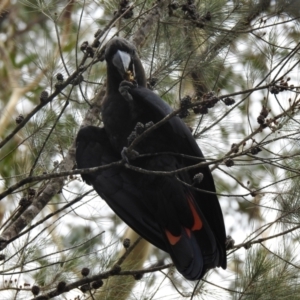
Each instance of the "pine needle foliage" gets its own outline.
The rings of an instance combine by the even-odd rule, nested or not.
[[[81,1],[5,0],[0,3],[0,220],[1,236],[0,271],[3,279],[0,283],[0,299],[7,299],[100,299],[299,299],[299,233],[300,227],[299,162],[299,51],[300,5],[298,0],[272,0],[231,1],[219,0],[137,1],[113,0]],[[124,253],[122,242],[128,231],[122,221],[112,213],[96,193],[84,183],[76,170],[74,141],[80,126],[91,125],[102,126],[100,110],[106,84],[106,70],[102,55],[106,42],[114,36],[122,36],[135,43],[147,74],[148,85],[175,109],[180,108],[180,101],[186,96],[190,96],[193,104],[184,120],[192,129],[211,167],[224,214],[227,231],[237,243],[228,252],[228,270],[212,270],[200,283],[186,281],[171,267],[168,255],[157,249],[145,246],[150,251],[131,266],[124,264],[120,273],[116,274],[114,267]],[[209,108],[204,102],[212,95],[218,101]],[[93,54],[89,54],[81,44],[87,41]],[[89,269],[88,275],[82,275],[84,269]]]

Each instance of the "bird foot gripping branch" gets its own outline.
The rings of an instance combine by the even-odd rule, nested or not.
[[[128,92],[135,87],[137,87],[137,83],[133,80],[134,81],[129,81],[125,80],[121,82],[119,86],[119,91],[122,96],[123,96],[126,101],[131,102],[133,101],[133,98],[132,95]]]
[[[233,248],[235,244],[235,240],[229,235],[228,236],[227,234],[225,243],[226,247],[226,250],[229,250]]]
[[[121,156],[123,160],[124,161],[129,164],[129,160],[133,160],[137,158],[139,155],[139,153],[137,151],[133,150],[132,149],[129,153],[127,146],[126,148],[125,146],[121,152]]]

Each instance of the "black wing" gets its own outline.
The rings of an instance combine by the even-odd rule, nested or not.
[[[222,211],[221,210],[217,196],[212,194],[197,192],[194,197],[197,205],[207,221],[208,224],[216,238],[220,255],[220,260],[218,265],[226,269],[226,256],[225,243],[226,235]],[[166,137],[167,143],[171,145],[174,152],[202,158],[204,157],[199,147],[187,126],[179,117],[175,116],[167,122],[167,124],[162,126],[162,135]],[[149,116],[151,115],[152,121],[156,123],[173,111],[172,110],[169,105],[163,101],[160,97],[150,90],[143,87],[137,87],[130,90],[130,94],[133,96],[135,102],[142,106]],[[214,181],[211,173],[209,167],[202,167],[188,172],[189,174],[189,179],[185,178],[186,183],[191,183],[191,179],[198,173],[203,173],[203,179],[200,184],[196,185],[197,188],[215,193],[216,191]],[[182,163],[181,167],[183,167],[195,164],[195,161],[186,159]]]
[[[136,178],[139,174],[123,167],[112,167],[104,170],[82,175],[83,180],[88,184],[93,186],[99,195],[104,199],[114,212],[132,228],[154,245],[167,252],[167,248],[159,227],[153,222],[153,218],[148,213],[141,198],[143,197],[143,191],[136,187]],[[88,126],[81,129],[78,133],[76,141],[76,160],[78,169],[89,168],[107,165],[120,160],[121,156],[115,152],[110,143],[104,128],[100,128],[92,126]]]
[[[93,186],[98,193],[116,213],[122,219],[132,228],[151,243],[163,250],[169,252],[178,270],[188,279],[193,280],[201,278],[208,269],[218,266],[226,267],[225,238],[225,231],[222,213],[216,195],[198,192],[179,183],[174,176],[162,176],[146,175],[131,171],[123,167],[115,167],[109,169],[84,175],[84,180]],[[156,153],[163,150],[204,158],[202,153],[187,127],[178,117],[174,117],[139,144],[137,150],[141,153]],[[115,152],[104,129],[89,126],[80,130],[77,139],[77,149],[76,156],[78,168],[93,167],[108,164],[121,159],[120,154]],[[155,124],[173,110],[154,93],[145,88],[139,87],[130,91],[134,100],[144,111],[136,121],[147,122],[152,120]],[[155,155],[151,157],[142,158],[132,162],[135,165],[149,170],[162,171],[170,171],[192,165],[194,161],[170,155]],[[202,182],[196,187],[204,190],[215,192],[214,182],[208,166],[179,174],[180,179],[191,185],[195,174],[201,172],[204,176]]]

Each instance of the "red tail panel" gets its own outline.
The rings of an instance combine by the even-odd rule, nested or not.
[[[203,225],[202,221],[197,211],[192,199],[193,199],[191,194],[188,194],[187,197],[188,202],[191,209],[194,220],[194,223],[192,228],[190,229],[193,231],[197,230],[201,230]]]
[[[174,245],[180,240],[181,236],[182,235],[178,236],[175,236],[171,234],[168,230],[165,230],[166,234],[167,237],[169,242],[172,246]]]

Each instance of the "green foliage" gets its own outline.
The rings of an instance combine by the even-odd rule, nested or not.
[[[233,294],[233,299],[299,299],[299,279],[297,270],[288,263],[294,260],[283,250],[278,254],[275,255],[264,249],[259,249],[255,248],[247,252],[247,257],[245,263],[245,272],[240,275],[234,288],[239,292]],[[285,258],[288,262],[283,261]]]

